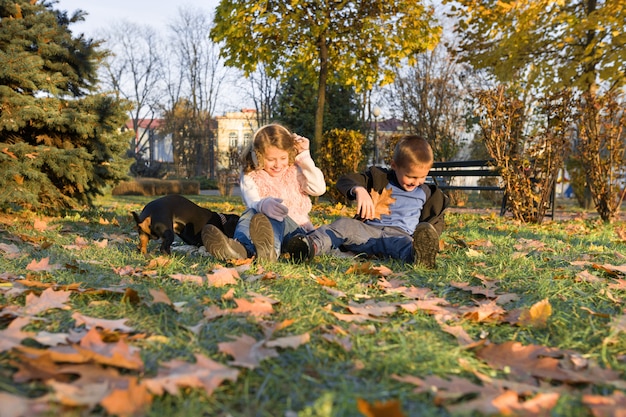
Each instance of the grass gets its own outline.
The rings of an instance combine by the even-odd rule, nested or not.
[[[145,370],[121,372],[141,378],[154,378],[163,364],[176,359],[191,363],[199,353],[229,367],[233,357],[221,351],[219,345],[245,333],[259,341],[265,337],[264,329],[285,321],[293,321],[271,337],[310,334],[310,341],[294,348],[277,348],[278,355],[261,361],[255,369],[240,368],[236,381],[223,381],[210,395],[200,388],[181,387],[179,394],[155,395],[151,405],[140,414],[151,416],[364,416],[357,406],[361,398],[375,410],[369,415],[383,415],[382,404],[395,405],[406,416],[442,416],[459,413],[453,406],[462,406],[463,414],[490,415],[485,392],[464,393],[458,386],[420,389],[416,385],[398,380],[393,376],[459,378],[480,385],[480,375],[512,381],[520,376],[506,367],[500,369],[477,356],[481,345],[465,346],[443,328],[434,315],[423,309],[412,312],[402,309],[361,322],[344,321],[333,313],[350,314],[350,305],[406,303],[408,298],[380,287],[380,276],[369,273],[347,273],[359,260],[348,257],[324,256],[307,265],[293,265],[282,260],[273,264],[238,266],[240,278],[236,284],[219,287],[175,280],[173,274],[206,276],[219,264],[200,252],[175,251],[168,264],[153,266],[136,251],[137,239],[128,211],[141,209],[149,197],[121,196],[100,199],[97,209],[60,218],[41,218],[34,215],[3,215],[0,219],[0,244],[17,246],[19,253],[13,258],[0,246],[0,333],[18,316],[23,316],[27,293],[21,280],[26,278],[38,296],[48,284],[59,290],[76,283],[84,292],[73,291],[66,309],[48,309],[30,321],[23,331],[65,333],[82,329],[71,316],[76,312],[89,317],[113,320],[125,319],[134,330],[129,336],[115,331],[101,332],[112,342],[123,338],[140,351]],[[606,267],[625,265],[624,222],[607,225],[583,213],[565,221],[546,221],[541,225],[523,225],[493,214],[470,214],[449,212],[436,271],[388,260],[369,260],[374,267],[385,266],[394,272],[387,280],[401,279],[405,286],[429,290],[432,296],[446,300],[454,311],[447,324],[460,326],[476,342],[502,344],[512,341],[576,353],[575,357],[588,364],[571,371],[579,375],[598,368],[617,371],[617,381],[581,383],[534,377],[537,387],[560,394],[557,403],[550,407],[554,416],[591,416],[591,407],[584,404],[584,394],[596,394],[618,402],[613,391],[624,388],[626,341],[622,328],[614,324],[623,315],[623,273]],[[40,378],[16,383],[17,372],[24,360],[14,349],[0,351],[0,391],[22,398],[36,398],[56,390]],[[231,289],[235,298],[250,298],[253,292],[276,300],[273,314],[262,317],[228,314],[208,321],[203,314],[207,307],[233,308],[233,301],[222,298]],[[490,301],[478,292],[460,289],[459,282],[478,290],[494,284],[498,294],[513,294],[517,297],[502,306],[504,313],[480,322],[458,312]],[[552,309],[545,326],[516,324],[511,316],[547,298]],[[103,406],[69,406],[52,396],[42,415],[107,415]],[[220,212],[240,212],[243,208],[238,197],[190,196],[197,203]],[[341,215],[351,215],[351,209],[321,202],[314,207],[313,222],[319,225]],[[45,258],[62,268],[37,273],[26,269],[30,262]],[[162,290],[177,307],[153,302],[150,290]],[[351,349],[325,339],[330,335],[349,338]],[[318,283],[321,277],[337,284],[330,289],[345,293],[341,298]],[[21,345],[46,348],[28,337]],[[76,248],[77,238],[85,238],[90,244]],[[534,398],[534,394],[520,394],[519,402]],[[34,227],[35,220],[44,220],[48,227]],[[158,245],[152,241],[149,248],[155,257]],[[271,271],[272,279],[256,279]],[[119,273],[123,267],[135,273]],[[107,246],[94,245],[107,239]]]

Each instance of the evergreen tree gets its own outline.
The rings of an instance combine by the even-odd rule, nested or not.
[[[70,16],[66,12],[53,9],[55,1],[0,0],[0,167],[0,210],[21,208],[53,212],[92,203],[94,197],[103,193],[104,189],[126,177],[130,161],[124,158],[130,140],[129,133],[120,132],[127,116],[128,103],[109,95],[95,93],[96,71],[106,52],[98,49],[99,43],[81,36],[74,37],[68,25],[84,19],[84,13],[79,11]]]
[[[315,113],[317,104],[316,91],[316,83],[309,78],[301,78],[297,76],[291,76],[280,88],[273,113],[276,119],[297,133],[311,139],[315,130]],[[325,132],[335,129],[361,130],[362,124],[359,117],[360,102],[354,88],[335,85],[329,85],[325,107],[323,130]]]

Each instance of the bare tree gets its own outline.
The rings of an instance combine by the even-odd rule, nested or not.
[[[131,144],[130,152],[139,161],[151,145],[151,137],[148,133],[153,119],[158,112],[159,103],[163,93],[163,83],[161,42],[155,30],[149,26],[140,26],[127,21],[121,21],[113,25],[102,38],[107,39],[107,47],[111,51],[102,67],[102,82],[105,87],[114,91],[117,95],[134,103],[129,116],[136,134]],[[139,136],[139,124],[143,118],[149,122]]]
[[[409,67],[399,70],[395,82],[388,91],[387,98],[393,111],[399,113],[402,119],[414,133],[418,134],[427,139],[433,147],[436,159],[441,160],[448,160],[456,154],[465,131],[467,108],[467,102],[463,93],[461,77],[465,74],[462,67],[453,60],[441,44],[432,51],[419,55],[414,66]]]
[[[192,150],[196,163],[192,175],[198,176],[208,174],[212,179],[215,175],[216,161],[214,137],[210,127],[210,121],[213,117],[217,106],[222,86],[228,73],[222,63],[219,46],[212,41],[209,35],[212,21],[208,13],[200,9],[181,7],[178,11],[178,16],[170,26],[173,36],[170,44],[171,54],[177,60],[174,66],[178,71],[180,77],[169,77],[175,83],[167,88],[170,98],[176,98],[170,103],[173,107],[183,96],[191,106],[192,116],[191,122],[196,126],[189,130],[198,136],[194,138],[186,138],[194,145]]]
[[[279,79],[270,75],[265,65],[261,63],[253,73],[248,77],[250,90],[249,88],[247,95],[254,103],[257,114],[257,122],[259,126],[270,123],[274,117],[272,109],[274,108],[280,85],[281,84]]]

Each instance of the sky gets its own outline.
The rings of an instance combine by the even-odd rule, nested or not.
[[[166,0],[59,0],[55,8],[72,12],[79,9],[83,10],[88,13],[84,22],[71,26],[75,31],[94,36],[99,29],[105,29],[116,21],[121,19],[142,24],[149,24],[157,29],[163,29],[167,27],[169,17],[177,15],[179,7],[188,6],[207,10],[212,12],[219,3],[219,0],[188,0],[181,2]]]
[[[98,38],[98,34],[109,28],[117,21],[121,20],[151,26],[159,32],[167,30],[169,18],[177,16],[179,8],[187,6],[208,11],[212,14],[220,0],[187,0],[180,2],[169,0],[58,0],[54,8],[67,11],[71,13],[79,9],[87,12],[84,21],[70,26],[70,28],[75,34],[84,33],[87,37]],[[216,110],[219,113],[253,107],[250,103],[246,103],[237,89],[226,86],[222,89],[223,105],[218,105]]]

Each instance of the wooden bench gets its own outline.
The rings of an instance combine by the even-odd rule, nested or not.
[[[503,184],[491,185],[454,185],[452,179],[456,177],[474,177],[478,178],[487,177],[500,177],[499,169],[490,158],[483,160],[474,160],[435,162],[429,173],[429,182],[433,183],[443,190],[484,191],[505,191]],[[550,204],[551,212],[545,216],[554,217],[554,211],[555,187],[553,187],[550,199]],[[503,193],[500,214],[501,216],[506,213],[507,205],[507,198],[506,193]]]

